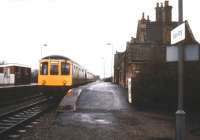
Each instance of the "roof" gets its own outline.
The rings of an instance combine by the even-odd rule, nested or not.
[[[79,64],[71,59],[67,57],[60,55],[51,55],[41,58],[44,59],[61,59],[68,60],[79,66],[83,68],[88,72],[89,72],[89,71]]]
[[[42,58],[43,59],[51,59],[60,60],[58,59],[68,60],[74,63],[75,64],[81,66],[76,62],[67,57],[60,55],[50,55]]]
[[[146,27],[146,36],[145,41],[149,41],[158,43],[162,43],[163,41],[163,29],[164,25],[157,22],[151,21],[144,23]],[[139,34],[143,31],[143,26],[141,26],[142,23],[139,19],[137,30],[137,38],[139,38]],[[171,22],[170,27],[171,29],[175,28],[178,24],[178,22]]]
[[[32,68],[30,66],[22,64],[13,63],[10,63],[6,64],[0,65],[0,67],[9,67],[14,66],[21,67]]]
[[[59,59],[72,60],[67,57],[59,55],[50,55],[42,58],[43,59]]]
[[[195,38],[191,29],[187,20],[186,19],[185,24],[186,28],[185,26],[186,30],[186,41],[187,39],[186,43],[188,40],[191,44],[191,42],[196,43],[198,43]]]

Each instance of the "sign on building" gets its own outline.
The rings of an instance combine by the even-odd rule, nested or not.
[[[187,61],[198,61],[199,59],[199,45],[195,44],[190,44],[192,45],[186,45],[182,46],[184,47],[184,60]],[[169,46],[167,47],[166,48],[166,61],[169,62],[177,62],[178,60],[178,46]]]
[[[175,44],[185,39],[185,23],[183,23],[171,31],[171,44]]]
[[[169,62],[174,62],[178,61],[178,47],[176,46],[167,46],[166,49],[166,61]]]

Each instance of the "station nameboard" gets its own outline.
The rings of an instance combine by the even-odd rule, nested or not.
[[[171,31],[171,44],[175,44],[185,39],[185,23],[183,23]]]

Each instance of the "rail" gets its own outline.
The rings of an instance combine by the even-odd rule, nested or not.
[[[5,134],[8,134],[19,127],[23,126],[24,124],[29,122],[30,121],[34,119],[46,111],[53,106],[51,105],[53,104],[49,104],[48,99],[44,96],[45,97],[41,98],[34,102],[26,105],[25,106],[21,106],[13,110],[11,110],[2,114],[0,114],[0,137],[3,137],[7,135]]]

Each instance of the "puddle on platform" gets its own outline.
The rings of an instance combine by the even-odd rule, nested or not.
[[[68,113],[60,114],[57,118],[56,124],[60,125],[61,126],[72,125],[76,125],[93,126],[93,124],[96,128],[96,125],[108,125],[112,124],[113,125],[115,121],[115,119],[111,113],[74,113],[70,112]]]
[[[95,117],[88,114],[80,114],[80,121],[85,122],[92,124],[110,124],[113,123],[109,121],[104,119],[96,119]]]
[[[109,124],[112,123],[106,120],[100,119],[99,119],[95,121],[102,124]]]

